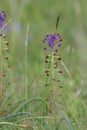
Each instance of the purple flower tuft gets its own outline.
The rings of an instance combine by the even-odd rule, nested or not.
[[[3,25],[6,17],[6,15],[5,11],[2,11],[0,14],[0,27],[1,29]]]
[[[48,45],[50,48],[50,49],[55,51],[55,50],[62,45],[60,43],[62,40],[60,35],[55,33],[56,34],[47,34],[43,40],[43,43]]]

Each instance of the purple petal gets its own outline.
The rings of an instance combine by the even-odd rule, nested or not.
[[[50,48],[51,50],[52,51],[56,49],[62,45],[58,42],[61,42],[62,40],[60,35],[55,33],[53,34],[47,34],[43,40],[43,43],[47,44]],[[48,50],[48,48],[44,48],[44,50]],[[56,45],[57,43],[57,47]]]
[[[2,11],[1,14],[2,19],[5,20],[6,16],[6,15],[5,11]]]
[[[0,18],[0,28],[2,28],[4,22],[1,16]]]
[[[5,17],[6,19],[6,15],[5,11],[2,11],[0,14],[0,27],[1,29],[4,23]]]

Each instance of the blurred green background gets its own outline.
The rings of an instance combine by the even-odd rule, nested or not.
[[[68,69],[71,74],[71,79],[67,74],[65,70],[63,77],[65,86],[64,92],[67,93],[67,98],[68,96],[70,100],[70,104],[72,104],[74,99],[75,101],[76,99],[75,110],[77,106],[77,112],[82,106],[77,104],[79,104],[78,98],[81,97],[82,102],[85,106],[86,109],[87,107],[87,54],[87,2],[83,0],[29,0],[1,0],[0,3],[0,11],[5,10],[7,15],[7,22],[10,18],[12,20],[11,21],[8,25],[8,29],[4,32],[7,36],[7,37],[11,42],[11,50],[10,50],[12,62],[12,72],[15,89],[17,92],[19,94],[24,86],[25,74],[24,76],[25,70],[25,46],[26,32],[28,24],[29,24],[29,32],[27,52],[27,64],[28,70],[27,68],[28,85],[30,88],[30,90],[33,94],[33,96],[38,95],[40,95],[40,90],[42,93],[42,89],[44,85],[45,80],[45,76],[44,72],[45,68],[45,64],[44,60],[45,58],[43,49],[43,45],[42,41],[45,35],[49,33],[54,33],[55,31],[56,21],[58,14],[61,14],[59,25],[57,32],[61,35],[63,40],[62,45],[61,52],[60,52],[64,63]],[[32,88],[37,89],[37,93],[32,90],[34,89]],[[81,118],[81,114],[77,114],[79,118],[79,115]],[[32,94],[30,94],[31,98]]]
[[[61,14],[61,17],[58,29],[57,33],[58,32],[62,36],[63,40],[63,45],[61,51],[62,51],[62,55],[65,65],[67,66],[73,77],[74,79],[75,77],[80,80],[80,85],[78,84],[77,84],[79,88],[81,85],[81,89],[83,89],[86,83],[87,74],[86,68],[87,60],[86,55],[86,51],[87,43],[86,45],[87,40],[86,35],[87,31],[86,16],[86,4],[84,1],[80,0],[73,0],[75,1],[69,0],[54,0],[56,1],[46,0],[43,1],[39,0],[14,0],[16,1],[8,0],[10,1],[5,0],[5,1],[1,0],[0,5],[0,10],[5,10],[7,14],[7,22],[10,18],[12,20],[11,21],[8,26],[8,30],[5,32],[9,38],[8,38],[12,43],[12,49],[11,51],[13,52],[12,57],[13,55],[14,68],[21,72],[23,70],[24,54],[24,49],[27,26],[29,23],[29,29],[28,50],[28,58],[30,70],[32,66],[32,73],[34,73],[34,68],[38,66],[39,64],[39,69],[41,69],[41,65],[43,65],[44,59],[44,54],[42,40],[46,34],[50,33],[54,33],[55,31],[56,20],[59,13]]]

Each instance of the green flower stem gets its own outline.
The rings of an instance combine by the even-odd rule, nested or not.
[[[54,76],[54,53],[52,51],[51,60],[51,68],[50,68],[52,72],[51,73],[51,82],[50,80],[51,84],[51,89],[53,94],[52,95],[51,97],[50,95],[51,103],[50,101],[51,105],[50,103],[51,107],[50,105],[52,114],[54,110],[53,111],[53,106],[55,98],[55,93],[54,95],[55,90],[53,89],[55,89],[54,84],[54,80],[53,82]]]
[[[2,42],[0,37],[0,88],[2,88],[2,49],[1,42]],[[1,91],[0,93],[1,95]]]
[[[51,60],[52,64],[51,62],[52,66],[52,76],[51,74],[52,80],[51,78],[52,82],[52,86],[53,88],[53,84],[54,72],[54,60],[53,51],[52,54],[52,59]]]
[[[28,98],[28,84],[27,73],[28,69],[27,71],[27,45],[25,45],[25,100],[29,99]]]
[[[46,81],[47,84],[50,84],[46,87],[45,92],[45,98],[47,98],[49,91],[50,90],[54,89],[53,88],[53,84],[54,72],[54,58],[53,51],[50,56],[50,61],[48,65],[47,69],[50,70],[50,76],[47,76]]]

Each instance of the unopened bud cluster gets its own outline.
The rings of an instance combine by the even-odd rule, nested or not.
[[[1,47],[0,53],[0,57],[1,61],[0,62],[1,62],[0,69],[1,75],[0,79],[1,77],[0,84],[0,92],[2,92],[0,95],[0,104],[2,104],[4,100],[4,98],[6,95],[6,91],[10,88],[11,84],[9,76],[11,75],[9,75],[11,66],[10,63],[10,53],[9,55],[10,47],[10,42],[6,40],[6,35],[0,34],[0,49]],[[3,108],[0,112],[1,115],[4,116],[8,115],[9,114],[9,110]],[[7,108],[11,107],[7,104],[9,103],[7,103],[4,105],[8,107]]]
[[[10,80],[9,76],[10,78],[10,67],[11,69],[10,63],[11,59],[10,61],[10,52],[9,54],[10,48],[10,42],[6,40],[7,38],[5,37],[7,36],[1,33],[6,30],[4,30],[6,26],[7,25],[4,25],[6,17],[6,15],[5,11],[1,11],[0,14],[0,107],[1,105],[0,114],[1,116],[5,116],[9,114],[11,110],[11,103],[9,102],[8,104],[8,100],[10,101],[10,94],[9,96],[10,92],[11,84],[9,78]]]
[[[7,86],[11,84],[8,80],[9,80],[8,73],[8,68],[12,67],[11,66],[9,63],[10,58],[9,54],[10,48],[10,42],[6,40],[6,35],[2,34],[0,34],[0,38],[2,39],[1,48],[2,46],[2,84],[3,86]],[[4,78],[4,79],[3,80],[3,78]]]

